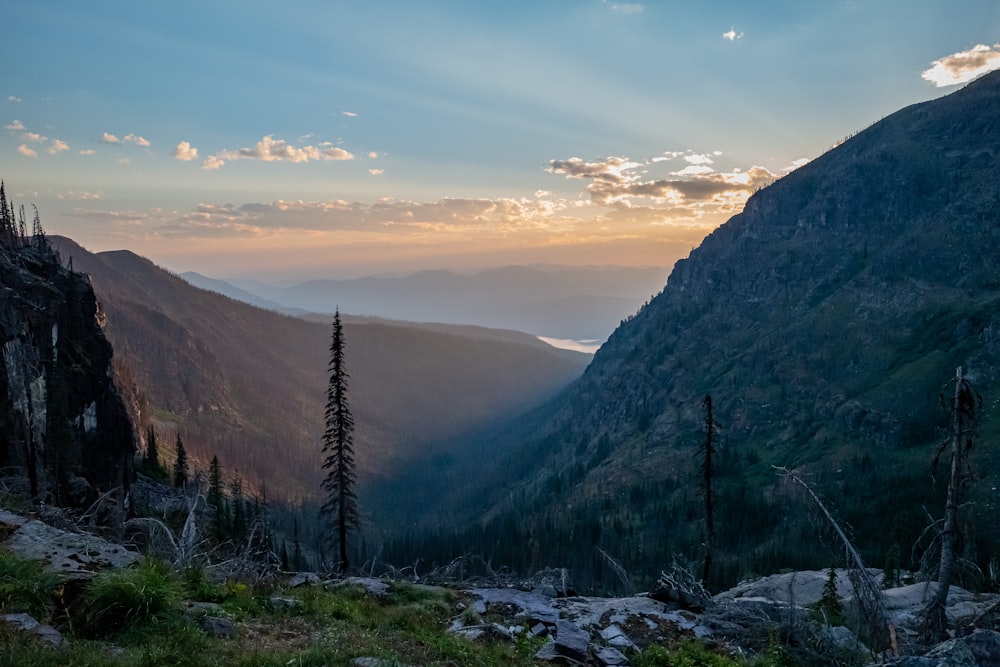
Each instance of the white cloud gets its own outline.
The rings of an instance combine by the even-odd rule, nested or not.
[[[227,160],[252,159],[268,162],[275,161],[285,161],[297,163],[319,160],[327,160],[342,161],[355,159],[354,155],[345,149],[338,147],[327,147],[308,146],[296,147],[283,140],[274,139],[273,135],[266,135],[252,148],[243,148],[236,150],[223,150],[217,156],[219,162],[213,162],[211,167],[203,163],[204,168],[214,169],[220,167]]]
[[[44,136],[37,133],[31,132],[25,132],[21,135],[23,139],[30,142],[34,142],[38,143],[46,141],[48,138]]]
[[[371,175],[381,175],[384,173],[384,169],[377,169],[373,168],[368,170]]]
[[[371,151],[367,154],[370,159],[374,159],[378,158],[378,153],[375,151]]]
[[[130,133],[123,138],[123,141],[130,142],[143,147],[148,147],[151,145],[149,141],[143,137]]]
[[[921,77],[938,87],[942,87],[965,83],[981,75],[993,70],[1000,69],[1000,44],[995,44],[991,47],[983,44],[979,44],[966,51],[954,53],[932,62],[932,67],[922,72]]]
[[[225,164],[225,161],[216,156],[208,156],[203,162],[201,166],[202,169],[211,170],[216,170]]]
[[[101,141],[104,143],[113,144],[119,143],[119,138],[115,135],[104,131]]]
[[[33,158],[37,157],[37,152],[29,147],[25,144],[18,145],[18,152],[22,155]]]
[[[171,154],[175,157],[175,158],[182,161],[190,161],[196,159],[198,156],[198,148],[192,147],[188,141],[180,141]]]
[[[714,172],[715,170],[711,167],[704,164],[691,164],[678,171],[672,172],[672,175],[681,176],[691,176],[702,175]]]
[[[68,144],[63,141],[57,139],[53,139],[47,151],[50,154],[56,154],[63,151],[69,150]]]
[[[57,199],[62,200],[102,200],[102,193],[98,192],[76,191],[69,191],[65,193],[60,193],[56,195]]]
[[[128,158],[119,158],[118,161],[119,164],[126,165],[130,163],[132,159]]]
[[[644,5],[637,3],[609,3],[605,0],[605,4],[607,4],[611,10],[613,12],[626,15],[640,13],[644,11]]]
[[[714,162],[709,155],[703,154],[691,154],[689,155],[685,155],[683,159],[691,165],[704,165],[713,164]]]
[[[85,149],[78,152],[80,153],[78,154],[86,156],[93,155],[97,152],[96,151],[92,149]]]
[[[743,38],[744,34],[743,32],[736,32],[733,26],[731,26],[730,30],[722,34],[723,38],[732,42],[733,41]]]
[[[357,117],[358,115],[357,113],[345,110],[340,113],[344,116],[351,117]]]
[[[15,119],[11,123],[4,126],[4,129],[12,131],[22,131],[26,129],[23,123],[19,120]]]
[[[12,95],[11,95],[7,98],[9,102],[14,103],[18,103],[22,102],[22,98]]]

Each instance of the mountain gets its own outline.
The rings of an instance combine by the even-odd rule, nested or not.
[[[589,585],[612,586],[614,574],[592,547],[601,546],[639,580],[651,578],[675,556],[700,559],[705,530],[698,481],[699,447],[705,438],[703,398],[712,395],[718,425],[715,492],[717,547],[713,586],[785,567],[827,567],[839,550],[820,535],[803,498],[781,482],[771,465],[793,468],[818,488],[853,534],[869,562],[881,566],[890,556],[910,566],[910,550],[931,514],[941,512],[941,484],[931,487],[931,459],[950,422],[939,401],[959,365],[971,374],[985,402],[973,469],[987,480],[971,486],[975,501],[963,524],[966,556],[985,567],[999,544],[995,492],[1000,461],[1000,285],[1000,72],[993,73],[946,97],[900,110],[754,195],[738,213],[675,266],[662,293],[615,331],[579,381],[517,432],[500,433],[478,453],[479,484],[460,484],[468,472],[456,473],[456,495],[431,520],[452,522],[436,541],[413,533],[393,555],[423,547],[427,558],[448,558],[447,544],[480,544],[499,563],[525,568],[567,564]],[[525,443],[491,468],[482,463],[482,453],[504,442]]]
[[[124,403],[112,379],[112,349],[99,327],[94,293],[84,278],[61,267],[58,256],[39,233],[27,238],[15,234],[2,189],[0,185],[0,298],[0,483],[4,491],[55,505],[85,507],[97,500],[99,493],[129,485],[134,444],[133,428]]]
[[[260,297],[250,292],[232,285],[225,281],[205,276],[196,272],[185,272],[178,275],[184,280],[194,286],[204,290],[218,293],[239,301],[267,310],[278,312],[289,315],[303,315],[309,312],[301,309],[287,308],[275,302]]]
[[[227,471],[237,469],[255,488],[266,484],[271,497],[310,498],[318,494],[330,330],[329,321],[313,322],[260,309],[194,286],[127,250],[92,254],[67,238],[52,238],[64,260],[89,276],[107,319],[106,333],[148,403],[139,420],[157,424],[161,442],[171,443],[179,428],[187,451],[203,466],[215,454]],[[590,356],[553,348],[526,334],[457,328],[429,328],[344,316],[351,408],[357,424],[356,455],[360,485],[396,472],[413,460],[448,453],[452,440],[505,419],[552,395],[580,375]]]
[[[181,275],[193,283],[247,302],[280,304],[281,308],[295,308],[314,312],[331,313],[338,305],[342,311],[400,320],[468,324],[524,331],[549,338],[604,341],[622,319],[629,316],[662,287],[667,272],[665,268],[511,266],[465,275],[443,270],[422,272],[400,277],[370,277],[348,280],[313,280],[289,287],[269,286],[256,281],[212,281],[196,274]]]

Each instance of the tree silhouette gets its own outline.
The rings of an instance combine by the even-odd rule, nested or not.
[[[717,428],[713,415],[711,395],[706,395],[703,404],[705,411],[705,427],[706,435],[703,447],[702,470],[702,491],[704,495],[706,532],[705,549],[701,582],[703,586],[707,587],[714,554],[715,538],[713,497],[712,487],[714,438]]]
[[[144,461],[150,471],[154,471],[159,468],[159,460],[158,445],[155,431],[152,425],[149,425],[147,433],[147,444]]]
[[[335,542],[339,550],[339,568],[342,573],[347,571],[349,564],[347,550],[348,534],[359,527],[360,521],[354,486],[356,480],[353,446],[354,421],[348,405],[347,394],[348,375],[344,363],[344,336],[338,307],[335,313],[332,328],[332,339],[328,369],[330,373],[325,414],[325,428],[322,451],[324,456],[323,469],[327,471],[322,486],[327,495],[321,510],[327,525],[335,536]]]
[[[175,487],[182,488],[186,486],[188,481],[188,465],[186,452],[179,432],[176,439],[176,458],[173,473],[173,483]]]

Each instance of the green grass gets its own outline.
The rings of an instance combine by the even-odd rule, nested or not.
[[[48,618],[54,607],[60,588],[60,579],[57,575],[46,572],[41,562],[24,560],[5,550],[0,549],[0,612],[5,613],[26,612],[37,618]]]

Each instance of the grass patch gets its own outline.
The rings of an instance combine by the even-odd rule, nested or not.
[[[21,559],[9,551],[0,549],[0,613],[27,613],[40,620],[47,620],[52,612],[61,581],[59,576],[46,571],[42,562]]]

